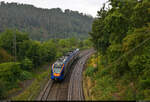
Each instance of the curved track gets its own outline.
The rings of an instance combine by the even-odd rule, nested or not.
[[[71,67],[69,72],[68,72],[66,77],[63,81],[59,82],[56,82],[52,80],[49,80],[42,92],[40,94],[37,100],[84,100],[84,97],[82,87],[82,71],[84,67],[84,65],[89,56],[93,53],[94,53],[94,50],[92,49],[88,49],[90,50],[85,50],[80,52],[79,57],[79,59],[73,63]]]
[[[68,96],[67,100],[84,100],[84,98],[82,86],[82,73],[84,66],[85,63],[88,58],[93,52],[93,50],[89,50],[89,52],[88,50],[82,58],[81,56],[81,59],[76,63],[78,64],[76,64],[70,79],[69,87],[68,92]]]

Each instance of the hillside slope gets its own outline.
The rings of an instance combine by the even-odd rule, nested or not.
[[[88,16],[78,12],[79,11],[72,11],[68,9],[63,12],[60,8],[47,9],[37,8],[32,5],[21,4],[13,3],[9,3],[1,2],[0,5],[0,32],[1,32],[8,28],[18,29],[30,33],[29,35],[32,39],[37,40],[46,40],[50,38],[56,38],[75,37],[79,37],[81,38],[86,37],[88,36],[88,32],[91,30],[91,26],[93,21],[93,18],[90,16]]]

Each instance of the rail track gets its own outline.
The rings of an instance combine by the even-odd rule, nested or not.
[[[84,100],[84,98],[82,86],[82,73],[84,66],[85,63],[88,58],[88,56],[89,58],[91,54],[94,53],[94,50],[90,50],[84,54],[86,55],[80,59],[75,66],[75,67],[70,79],[68,92],[68,96],[67,100],[70,100],[68,101],[73,100]]]
[[[49,79],[43,90],[40,94],[38,98],[36,99],[39,100],[43,100],[41,101],[46,100],[84,100],[84,97],[82,87],[82,71],[84,67],[84,65],[89,56],[93,53],[94,53],[94,50],[92,49],[88,50],[85,50],[80,52],[79,56],[79,60],[75,61],[72,65],[69,72],[67,73],[66,77],[63,81],[59,82],[54,81]]]

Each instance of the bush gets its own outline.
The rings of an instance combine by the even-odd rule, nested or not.
[[[110,68],[103,68],[100,73],[100,76],[104,76],[110,74]]]
[[[31,73],[27,71],[23,71],[20,67],[21,66],[20,63],[10,62],[8,63],[6,63],[0,64],[0,99],[4,98],[2,99],[6,98],[8,93],[7,92],[12,89],[15,88],[19,87],[18,86],[18,82],[21,82],[19,81],[29,79],[33,76],[32,75]]]
[[[6,63],[0,64],[0,78],[4,80],[5,81],[12,82],[13,83],[17,81],[17,80],[20,76],[21,71],[20,67],[20,63],[8,62],[10,63]]]
[[[4,82],[3,84],[2,80],[0,80],[0,100],[3,99],[4,99],[5,95],[5,89],[6,91],[5,87]]]
[[[21,68],[25,70],[31,70],[33,66],[33,64],[31,60],[27,58],[25,58],[21,63]]]
[[[123,60],[119,61],[111,67],[111,71],[113,78],[119,78],[123,76],[123,75],[129,71],[129,68],[127,63],[126,60]]]
[[[30,97],[30,100],[35,100],[35,99],[40,92],[42,88],[43,85],[46,84],[48,75],[49,75],[49,71],[46,71],[38,75],[38,77],[36,77],[36,78],[28,88],[23,92],[17,96],[16,96],[12,98],[13,101],[20,100],[29,100]]]
[[[13,58],[10,54],[9,55],[7,51],[2,48],[0,48],[0,62],[7,62],[13,60]]]
[[[32,74],[31,73],[27,71],[23,71],[20,76],[20,80],[24,80],[31,79],[32,78]]]
[[[145,96],[144,100],[150,100],[150,89],[146,89],[145,91],[144,89],[144,96]]]
[[[85,72],[85,75],[91,77],[92,77],[94,73],[96,70],[96,68],[90,67],[88,67]]]
[[[146,80],[140,80],[140,85],[142,89],[150,88],[150,79],[147,78]]]
[[[63,53],[61,52],[57,52],[56,58],[60,58],[62,55],[63,57]]]
[[[10,62],[8,63],[6,63],[0,64],[0,81],[1,79],[3,83],[6,87],[7,85],[6,90],[7,91],[11,90],[10,89],[18,87],[18,83],[21,79],[21,75],[22,71],[20,68],[20,63]]]
[[[116,83],[113,79],[113,78],[108,75],[106,76],[104,76],[96,79],[96,84],[95,85],[92,89],[92,93],[96,99],[97,100],[107,100],[105,99],[109,100],[113,100],[113,98],[112,94],[117,91],[116,87]]]

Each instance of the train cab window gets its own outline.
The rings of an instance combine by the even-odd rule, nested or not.
[[[61,64],[57,63],[58,64],[54,64],[54,68],[61,68]]]
[[[60,73],[61,71],[62,63],[60,63],[56,62],[54,65],[54,73]]]
[[[54,64],[54,73],[61,73],[62,67],[62,65],[66,62],[68,57],[67,56],[63,56],[57,60]]]

